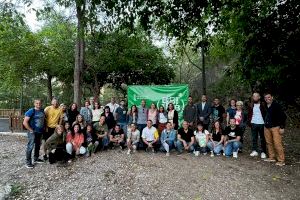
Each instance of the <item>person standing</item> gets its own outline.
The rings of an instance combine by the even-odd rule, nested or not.
[[[92,109],[92,117],[93,115],[92,120],[92,124],[99,122],[101,114],[105,111],[101,108],[101,106],[99,102],[94,102],[94,109]]]
[[[116,110],[116,119],[117,123],[124,132],[126,136],[127,133],[127,109],[125,107],[125,101],[123,100],[120,101],[120,105]]]
[[[116,103],[116,101],[115,97],[111,97],[111,99],[110,103],[109,103],[105,106],[109,106],[110,110],[110,113],[111,111],[116,121],[116,111],[119,106],[120,105]]]
[[[281,107],[277,102],[275,102],[271,93],[267,93],[263,96],[267,104],[267,107],[265,119],[264,136],[265,136],[268,153],[269,158],[264,160],[270,162],[275,162],[277,159],[276,165],[280,166],[284,166],[285,164],[285,157],[283,144],[282,140],[282,136],[284,132],[286,117],[286,116]]]
[[[45,141],[53,134],[56,127],[62,123],[62,118],[63,114],[62,110],[59,106],[58,100],[55,98],[53,98],[51,102],[51,106],[49,106],[44,109],[45,111],[46,130],[46,131],[43,136],[43,140]],[[46,147],[44,144],[44,153],[45,151],[44,159],[47,160],[48,158],[46,154]]]
[[[236,112],[234,117],[236,122],[236,125],[239,126],[241,137],[240,141],[243,145],[243,136],[246,128],[247,120],[247,115],[243,109],[243,102],[241,101],[237,101],[236,106]],[[242,147],[238,150],[241,152]]]
[[[204,129],[208,130],[209,125],[210,121],[211,107],[207,101],[207,97],[206,95],[202,95],[201,101],[202,102],[197,105],[197,111],[198,121],[203,123]]]
[[[197,119],[197,106],[193,104],[193,100],[191,96],[190,95],[188,99],[188,103],[185,107],[183,111],[183,117],[184,121],[187,121],[188,122],[190,127],[194,127],[196,123]]]
[[[23,123],[24,127],[28,130],[27,136],[28,134],[28,140],[26,152],[26,167],[29,168],[33,168],[34,166],[32,162],[32,151],[34,147],[34,163],[40,163],[44,161],[40,159],[39,158],[39,153],[41,142],[42,137],[45,130],[45,114],[43,109],[42,108],[42,103],[40,99],[36,99],[35,101],[34,99],[34,108],[29,109],[25,114],[25,117]]]
[[[68,113],[68,121],[70,125],[72,125],[74,121],[75,121],[77,116],[79,113],[78,108],[76,103],[72,103],[70,107],[70,108],[67,113]]]
[[[229,103],[229,108],[227,108],[226,113],[226,125],[229,126],[230,119],[233,118],[234,118],[236,110],[236,102],[238,102],[234,99],[231,99]]]
[[[219,121],[222,125],[224,117],[226,116],[225,113],[225,109],[220,103],[220,99],[218,98],[214,98],[214,100],[212,108],[212,120],[215,121]]]
[[[248,123],[251,128],[252,140],[252,151],[250,155],[251,157],[258,156],[258,137],[260,137],[261,149],[261,157],[262,159],[266,159],[266,143],[264,133],[264,119],[266,115],[266,107],[265,103],[260,101],[260,94],[255,92],[252,96],[252,101],[248,109]]]
[[[169,121],[172,125],[173,129],[177,130],[179,126],[178,122],[179,124],[178,112],[175,110],[174,105],[173,103],[169,103],[168,106],[168,110],[167,108],[168,112],[167,114],[168,118],[168,123]]]
[[[144,100],[141,101],[141,105],[142,106],[138,107],[138,113],[137,117],[138,115],[137,122],[138,128],[141,134],[143,130],[147,125],[148,115],[148,109],[146,107],[146,101]]]
[[[148,111],[148,120],[151,120],[153,124],[154,127],[158,128],[157,123],[157,119],[158,111],[155,104],[153,103],[151,103],[150,109]]]
[[[90,104],[90,102],[89,101],[85,101],[85,107],[83,107],[80,109],[80,113],[83,117],[85,122],[88,123],[92,123],[92,118],[93,118],[92,114],[92,110],[89,108]]]
[[[159,134],[166,128],[166,124],[168,121],[167,111],[166,113],[165,110],[163,106],[160,106],[159,109],[157,117],[158,124],[158,128]]]

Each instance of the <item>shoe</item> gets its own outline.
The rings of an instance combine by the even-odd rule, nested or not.
[[[250,155],[252,157],[258,156],[258,152],[256,151],[252,151]]]
[[[204,154],[203,152],[203,155],[207,155],[206,151]]]
[[[48,156],[46,155],[43,156],[44,161],[48,160]]]
[[[264,161],[269,162],[276,162],[276,160],[272,158],[266,158],[268,159],[264,159]]]
[[[218,156],[222,155],[219,153],[220,154],[215,154]]]
[[[238,152],[233,152],[233,158],[238,158]]]
[[[199,156],[200,152],[199,151],[195,151],[194,155],[195,153],[195,156]]]
[[[168,151],[166,154],[167,157],[171,155],[170,154]]]
[[[72,162],[71,158],[69,161],[68,159],[68,163],[72,163]]]
[[[266,159],[267,156],[266,155],[263,151],[261,154],[261,159]]]
[[[214,154],[212,150],[210,156],[213,157],[214,157]]]
[[[45,161],[41,159],[36,159],[38,160],[34,160],[34,163],[36,163],[40,164],[45,162]]]
[[[132,150],[128,149],[127,154],[128,155],[130,155],[131,151]]]
[[[280,161],[276,162],[275,166],[276,165],[277,166],[285,166],[285,162]]]
[[[34,167],[34,165],[32,164],[26,164],[26,168],[29,169],[35,168]]]

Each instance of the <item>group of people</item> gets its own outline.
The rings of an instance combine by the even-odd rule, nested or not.
[[[172,149],[177,150],[178,155],[186,151],[197,156],[208,153],[212,156],[219,155],[236,158],[243,147],[243,136],[247,125],[251,126],[252,144],[251,157],[259,156],[266,161],[275,163],[279,166],[285,165],[285,158],[282,137],[284,131],[286,116],[281,107],[273,98],[272,94],[265,93],[262,101],[259,93],[253,93],[251,102],[247,109],[243,109],[243,102],[232,99],[229,106],[225,111],[218,98],[213,99],[213,103],[208,103],[206,94],[202,96],[200,103],[194,104],[192,97],[188,97],[188,102],[183,111],[183,123],[179,124],[178,112],[171,101],[168,105],[166,110],[162,105],[158,109],[153,102],[148,109],[145,100],[141,100],[141,105],[132,105],[130,109],[125,108],[125,101],[121,100],[117,105],[115,98],[111,98],[111,102],[104,107],[92,98],[85,102],[84,106],[79,110],[74,102],[69,109],[63,104],[59,104],[57,99],[52,99],[51,105],[43,109],[41,100],[36,99],[33,107],[26,112],[23,124],[28,131],[28,141],[26,153],[26,168],[33,168],[35,163],[41,163],[47,160],[52,164],[58,161],[71,162],[77,156],[90,156],[98,151],[103,151],[110,149],[119,148],[123,150],[127,148],[127,155],[139,150],[144,150],[148,152],[165,152],[168,157]],[[42,160],[39,155],[42,140],[44,141],[43,149],[44,155]],[[258,138],[260,139],[262,149],[258,150]],[[32,162],[32,152],[34,148],[34,158]]]

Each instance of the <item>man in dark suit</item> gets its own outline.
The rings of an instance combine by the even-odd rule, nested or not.
[[[207,97],[206,95],[202,95],[201,101],[197,106],[197,110],[198,122],[203,122],[204,128],[204,129],[208,130],[209,125],[210,121],[211,107],[210,103],[207,102]]]

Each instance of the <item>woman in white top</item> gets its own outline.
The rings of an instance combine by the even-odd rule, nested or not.
[[[157,128],[157,119],[158,111],[155,104],[153,103],[152,103],[149,110],[148,111],[148,120],[151,120],[153,125],[153,126]]]
[[[168,112],[167,114],[168,118],[168,121],[172,124],[174,129],[177,130],[178,128],[178,112],[175,110],[174,105],[173,103],[169,103],[168,106],[168,110],[167,108]]]
[[[94,105],[94,109],[92,111],[92,117],[93,115],[92,122],[93,124],[97,122],[99,122],[101,114],[104,112],[99,103],[100,102],[95,102]]]
[[[195,148],[195,156],[199,156],[199,153],[203,153],[205,156],[207,153],[207,145],[209,138],[209,132],[206,130],[205,130],[202,122],[201,122],[197,124],[197,129],[194,133],[196,141]]]
[[[166,113],[165,110],[163,106],[160,106],[159,109],[157,117],[158,125],[158,132],[160,133],[166,128],[166,124],[168,121],[167,111]]]
[[[134,153],[138,147],[138,146],[140,139],[140,132],[137,128],[136,124],[134,123],[133,122],[130,126],[130,127],[127,134],[127,144],[128,150],[127,154],[130,154],[132,150]]]

